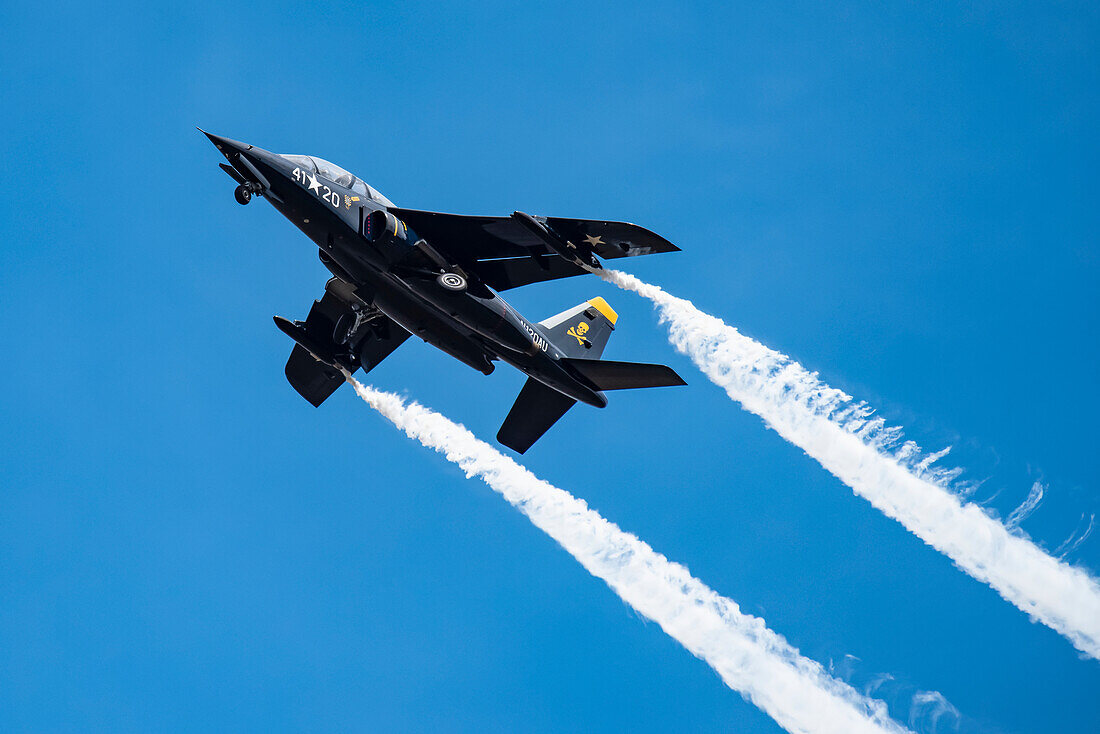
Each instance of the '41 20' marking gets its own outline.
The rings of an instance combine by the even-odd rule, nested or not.
[[[316,191],[319,197],[331,204],[334,208],[339,209],[341,198],[339,194],[323,183],[312,173],[308,175],[298,167],[293,170],[292,175],[295,181],[312,191]]]

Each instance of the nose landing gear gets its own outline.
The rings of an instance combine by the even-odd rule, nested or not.
[[[264,192],[262,186],[252,182],[246,181],[238,186],[234,192],[234,196],[237,202],[242,205],[246,205],[250,202],[252,195],[262,196]]]

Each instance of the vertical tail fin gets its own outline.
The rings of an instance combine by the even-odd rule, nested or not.
[[[615,326],[617,314],[602,297],[597,297],[539,323],[548,339],[568,356],[586,359],[599,359]]]

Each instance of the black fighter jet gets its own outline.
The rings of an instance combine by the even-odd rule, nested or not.
[[[639,226],[626,223],[534,216],[520,212],[498,217],[456,215],[399,208],[367,184],[340,167],[314,156],[277,154],[203,131],[228,161],[219,165],[237,184],[234,197],[242,205],[261,195],[317,245],[320,259],[333,276],[303,322],[274,317],[275,324],[296,343],[284,371],[293,389],[317,407],[358,369],[371,370],[413,334],[486,375],[493,373],[495,360],[505,361],[529,376],[497,436],[501,443],[522,454],[578,401],[605,408],[605,390],[683,385],[684,381],[668,366],[599,360],[618,317],[604,299],[597,297],[539,323],[530,323],[496,293],[527,284],[595,272],[601,268],[599,260],[679,250],[667,240]]]

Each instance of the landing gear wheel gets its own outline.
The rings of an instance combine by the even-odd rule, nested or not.
[[[437,277],[437,282],[444,288],[451,291],[460,292],[466,290],[467,286],[466,278],[459,274],[455,273],[443,273]]]
[[[247,205],[250,201],[252,194],[250,189],[240,184],[234,191],[234,195],[237,202],[242,205]]]

